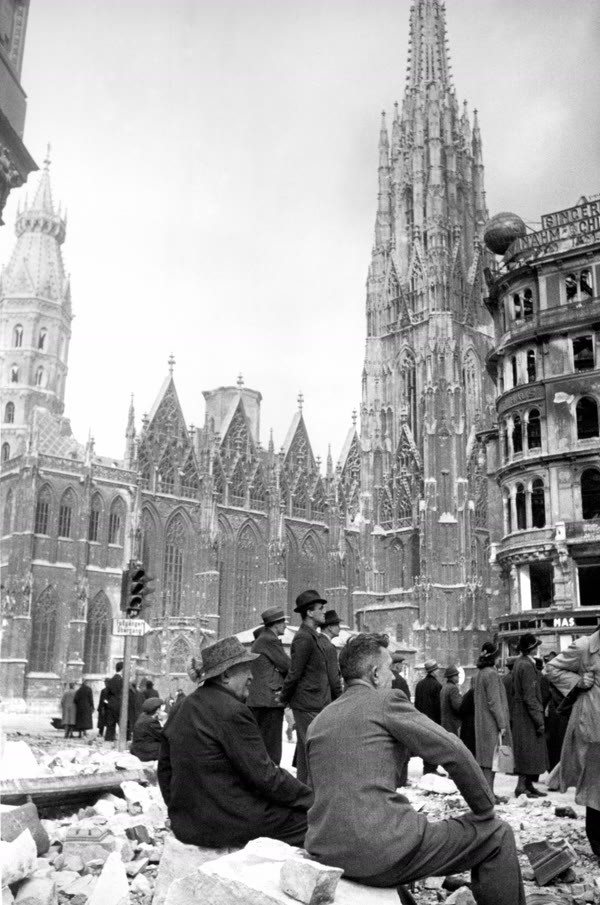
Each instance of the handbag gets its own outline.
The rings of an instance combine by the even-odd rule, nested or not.
[[[493,773],[501,773],[512,774],[514,771],[514,758],[512,748],[508,745],[502,743],[502,733],[499,733],[497,742],[493,752],[492,769]]]

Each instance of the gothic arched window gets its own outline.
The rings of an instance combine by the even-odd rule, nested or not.
[[[545,502],[544,483],[541,478],[537,478],[533,481],[532,488],[531,499],[532,521],[533,528],[544,528],[546,523],[545,512]]]
[[[13,402],[8,402],[5,407],[4,416],[4,423],[14,423],[15,407]]]
[[[184,496],[196,498],[199,492],[200,486],[195,460],[192,452],[190,452],[183,470],[181,478],[181,491]]]
[[[516,487],[516,504],[517,526],[517,530],[526,530],[526,496],[523,484],[519,483]]]
[[[35,378],[35,385],[42,388],[45,387],[45,372],[43,367],[39,366],[36,371]]]
[[[594,468],[590,468],[583,471],[581,479],[582,516],[584,520],[596,518],[600,518],[600,471]]]
[[[73,512],[76,500],[75,495],[72,489],[68,488],[63,494],[60,501],[59,512],[58,538],[71,538]]]
[[[191,648],[186,639],[180,636],[173,643],[169,652],[168,669],[170,675],[186,675],[188,663],[192,655]]]
[[[513,446],[513,453],[521,453],[523,448],[522,427],[520,416],[517,413],[513,418],[513,430],[512,434]]]
[[[308,498],[304,485],[300,485],[293,494],[292,505],[292,516],[299,518],[306,518],[307,514]]]
[[[23,341],[23,327],[21,324],[17,324],[14,328],[13,333],[13,347],[22,347]]]
[[[528,418],[527,429],[528,449],[536,449],[541,447],[541,429],[540,412],[536,409],[532,409],[529,413]]]
[[[319,521],[323,520],[325,509],[325,497],[321,481],[319,480],[311,502],[311,514],[313,519]]]
[[[578,402],[576,408],[577,439],[587,439],[599,436],[599,428],[598,405],[595,399],[591,397],[582,397]]]
[[[19,382],[19,369],[17,365],[12,365],[10,371],[10,382],[15,384]]]
[[[400,588],[404,587],[404,549],[400,540],[396,539],[389,545],[387,552],[387,576],[388,590]]]
[[[158,484],[157,488],[158,492],[165,494],[172,494],[175,492],[176,470],[172,455],[170,450],[166,450],[161,460],[158,470]]]
[[[236,553],[235,587],[234,594],[235,606],[234,631],[239,631],[250,627],[256,623],[261,600],[259,547],[256,533],[250,525],[246,524],[241,531],[237,541]]]
[[[47,328],[41,328],[38,338],[38,350],[44,350],[46,342],[47,336]]]
[[[92,542],[98,542],[100,537],[101,525],[101,519],[103,508],[103,503],[102,498],[99,493],[95,493],[92,498],[90,510],[88,530],[88,540]]]
[[[250,487],[250,508],[257,510],[264,511],[266,507],[266,501],[267,495],[262,470],[259,469],[256,473]]]
[[[243,507],[245,504],[246,493],[245,486],[245,479],[243,467],[240,460],[236,466],[232,476],[229,493],[229,504],[238,507]]]
[[[89,604],[83,656],[84,664],[83,670],[85,674],[107,674],[109,663],[110,643],[112,628],[112,614],[110,602],[104,592],[100,591]]]
[[[150,574],[157,575],[157,566],[155,565],[157,552],[157,538],[156,525],[154,519],[148,510],[144,509],[142,513],[142,520],[141,524],[142,532],[142,562],[145,569]]]
[[[7,536],[12,533],[13,515],[13,492],[10,488],[5,498],[3,517],[3,526],[2,535]]]
[[[1,453],[1,461],[4,462],[8,461],[10,458],[10,444],[6,442],[2,444]]]
[[[176,515],[169,524],[166,531],[163,584],[163,615],[175,616],[181,613],[183,591],[184,561],[186,547],[186,530],[183,519],[180,515]]]
[[[32,610],[32,631],[29,662],[29,669],[33,672],[55,672],[55,656],[57,629],[58,601],[55,589],[50,586],[34,602]]]
[[[297,593],[310,588],[322,586],[322,563],[323,559],[321,551],[315,538],[312,534],[308,534],[305,538],[302,544],[299,557],[297,578],[300,589]]]
[[[481,375],[482,371],[479,359],[475,352],[472,348],[466,355],[463,364],[463,375],[465,399],[465,409],[468,425],[470,426],[477,421],[480,415],[481,405]]]
[[[50,509],[52,498],[51,490],[48,485],[44,485],[38,493],[36,504],[34,531],[35,534],[48,534]]]
[[[123,546],[123,541],[125,521],[125,506],[121,497],[117,497],[112,503],[109,515],[108,543],[114,545]]]

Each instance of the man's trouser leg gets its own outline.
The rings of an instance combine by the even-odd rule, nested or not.
[[[106,741],[115,741],[116,735],[116,727],[118,723],[118,715],[111,710],[107,710],[106,719],[105,723],[106,727],[105,738]]]
[[[586,807],[586,820],[585,824],[586,828],[586,833],[593,853],[600,858],[600,811],[590,807]]]
[[[296,753],[297,755],[297,779],[306,784],[308,780],[308,769],[306,757],[306,734],[309,726],[312,721],[319,713],[295,710],[293,712],[295,720],[297,739]]]
[[[293,810],[284,806],[277,806],[273,804],[268,809],[261,827],[261,835],[266,837],[283,841],[290,845],[303,847],[307,828],[307,815],[305,810]]]
[[[478,905],[526,905],[525,896],[513,833],[509,825],[495,817],[481,821],[469,814],[459,818],[453,818],[428,825],[420,845],[413,855],[401,858],[398,864],[375,877],[355,878],[369,886],[392,887],[430,876],[442,876],[471,870],[473,894]]]
[[[252,710],[256,720],[267,751],[274,763],[280,764],[282,752],[283,708],[269,707],[253,707]]]

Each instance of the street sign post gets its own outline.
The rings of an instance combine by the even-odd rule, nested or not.
[[[135,636],[140,637],[152,631],[151,627],[145,620],[137,619],[118,618],[114,620],[113,630],[113,634],[117,636]]]
[[[129,692],[131,668],[132,638],[143,636],[152,630],[151,626],[144,620],[136,619],[116,618],[113,625],[113,635],[125,636],[124,649],[123,684],[119,725],[119,734],[117,746],[119,751],[126,751],[128,713],[129,705]]]

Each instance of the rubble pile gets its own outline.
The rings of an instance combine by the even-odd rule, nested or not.
[[[36,779],[48,777],[84,776],[120,770],[142,769],[147,765],[128,752],[119,752],[112,748],[102,748],[94,739],[77,746],[62,747],[53,751],[48,751],[37,746],[30,746],[23,740],[7,741],[4,745],[0,762],[0,774],[3,780],[14,779]]]

